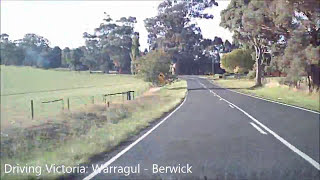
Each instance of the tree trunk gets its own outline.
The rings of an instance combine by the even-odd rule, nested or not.
[[[256,57],[256,81],[255,86],[258,87],[258,86],[262,86],[262,67],[261,63],[262,59],[262,52],[260,47],[256,47],[255,45]]]

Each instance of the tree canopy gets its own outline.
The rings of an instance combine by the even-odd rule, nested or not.
[[[247,45],[255,50],[256,69],[256,84],[257,86],[261,85],[261,78],[263,71],[263,65],[270,65],[270,61],[266,58],[270,53],[273,60],[273,64],[278,64],[279,70],[286,72],[288,74],[288,78],[302,75],[305,68],[309,63],[315,63],[310,58],[303,55],[307,47],[312,52],[316,53],[316,51],[311,49],[319,47],[319,8],[320,2],[315,0],[306,1],[288,0],[290,1],[280,0],[248,0],[240,1],[232,0],[226,9],[221,12],[221,26],[226,28],[233,32],[234,32],[234,37],[242,46]],[[295,51],[289,50],[291,49],[295,49]],[[311,56],[317,56],[316,54]]]
[[[118,20],[114,21],[108,14],[106,17],[100,25],[100,26],[94,29],[94,34],[84,33],[84,37],[86,40],[86,47],[87,53],[84,62],[91,68],[102,65],[102,69],[106,70],[111,67],[111,63],[109,61],[111,60],[114,65],[119,71],[121,73],[129,73],[131,70],[131,57],[135,58],[139,53],[137,53],[139,45],[136,43],[139,39],[138,33],[134,31],[134,24],[137,22],[135,17],[123,17]],[[132,46],[136,46],[135,50],[132,50]]]
[[[154,17],[145,19],[145,25],[148,32],[148,41],[150,50],[161,49],[168,53],[172,56],[172,62],[179,64],[179,74],[186,74],[201,73],[198,71],[205,71],[198,68],[200,64],[207,64],[212,62],[215,46],[219,46],[223,44],[222,40],[216,39],[216,42],[202,37],[201,29],[196,24],[191,21],[195,18],[213,19],[213,16],[203,12],[206,8],[218,5],[215,1],[179,1],[179,2],[167,0],[158,5],[158,15]]]

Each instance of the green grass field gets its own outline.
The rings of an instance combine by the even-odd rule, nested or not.
[[[300,90],[289,87],[285,85],[280,85],[278,82],[279,78],[269,78],[266,79],[263,87],[251,89],[249,89],[255,85],[255,83],[253,80],[241,79],[215,79],[213,82],[223,87],[230,88],[235,88],[234,90],[264,98],[284,103],[298,106],[317,111],[320,111],[319,106],[319,93],[317,92],[313,93],[309,93],[305,90]]]
[[[2,67],[1,78],[7,81],[1,81],[5,86],[2,92],[7,99],[1,102],[1,107],[6,108],[6,105],[10,105],[12,109],[19,110],[22,115],[25,114],[21,121],[17,118],[14,123],[7,123],[7,128],[17,127],[7,136],[1,135],[1,168],[5,164],[27,164],[30,166],[40,166],[44,169],[47,164],[52,164],[68,166],[76,166],[82,163],[89,162],[92,157],[100,153],[110,151],[122,142],[135,135],[147,127],[156,119],[161,117],[165,112],[169,112],[182,101],[186,94],[187,83],[183,80],[178,80],[169,85],[146,91],[150,87],[148,83],[129,75],[91,75],[85,72],[61,72],[50,70],[42,70],[25,67]],[[108,109],[103,103],[98,101],[94,104],[87,103],[86,106],[80,104],[73,105],[85,108],[77,108],[73,111],[61,111],[59,105],[47,113],[48,118],[39,117],[33,121],[29,120],[28,112],[20,104],[32,98],[38,100],[55,98],[60,97],[90,96],[93,94],[119,92],[117,91],[135,90],[140,92],[140,96],[131,101],[121,101],[121,98],[112,102]],[[6,174],[1,170],[1,179],[37,179],[36,174]],[[50,173],[43,172],[40,177],[42,179],[53,179],[63,175],[58,173]],[[51,91],[55,89],[54,82],[60,88],[66,88],[73,87],[74,89]],[[25,93],[6,96],[6,93]],[[48,124],[45,123],[49,117],[53,121]],[[85,85],[94,87],[78,89]],[[32,77],[38,81],[33,82],[29,79]],[[3,121],[1,117],[1,123],[5,124],[8,120]],[[25,89],[19,83],[25,83]],[[23,88],[19,91],[13,87]],[[4,112],[8,118],[10,113]],[[12,82],[14,78],[17,82]],[[60,114],[53,115],[58,112]],[[34,88],[36,85],[38,89]]]
[[[102,102],[102,94],[121,92],[131,90],[137,91],[136,95],[138,95],[145,91],[149,88],[149,84],[131,75],[118,75],[96,74],[89,74],[89,72],[73,72],[67,71],[45,70],[28,67],[1,66],[1,130],[6,130],[13,127],[28,127],[40,124],[50,120],[57,114],[60,114],[63,106],[66,111],[67,107],[67,98],[69,98],[71,110],[73,110],[84,107],[89,104],[92,104],[92,96],[94,96],[94,103]],[[45,104],[41,102],[59,99],[64,98],[64,105],[60,102]],[[34,102],[34,120],[31,119],[31,112],[30,108],[32,99]],[[109,98],[108,101],[113,100]]]

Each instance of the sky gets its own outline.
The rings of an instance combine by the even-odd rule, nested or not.
[[[104,17],[104,11],[114,19],[118,19],[122,17],[134,16],[138,19],[134,29],[140,33],[140,49],[143,50],[148,47],[147,40],[147,32],[144,26],[143,20],[157,15],[157,6],[162,1],[75,1],[57,1],[52,0],[48,1],[1,1],[1,33],[8,33],[11,40],[21,39],[26,33],[34,33],[49,39],[51,47],[58,46],[62,49],[66,47],[75,48],[84,45],[83,32],[93,33],[94,28],[98,27]],[[221,0],[218,7],[214,7],[206,11],[214,14],[214,19],[210,20],[197,20],[196,22],[201,29],[204,37],[213,39],[216,35],[225,40],[232,41],[232,34],[227,30],[219,26],[220,20],[220,11],[226,8],[229,2],[225,0]]]

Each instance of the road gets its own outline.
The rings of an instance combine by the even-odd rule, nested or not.
[[[215,86],[205,79],[194,76],[184,76],[188,83],[188,94],[185,102],[157,126],[135,142],[112,158],[107,160],[102,159],[95,163],[108,165],[108,168],[118,166],[139,167],[141,172],[128,175],[117,173],[104,172],[99,173],[96,171],[83,177],[87,179],[319,179],[319,114],[274,103],[243,95]],[[153,172],[159,171],[159,166],[164,166],[169,172],[172,167],[179,167],[186,173],[165,173]]]

